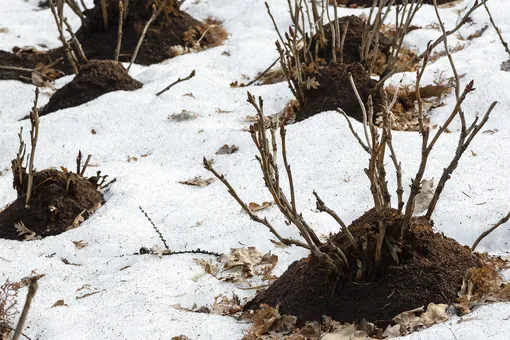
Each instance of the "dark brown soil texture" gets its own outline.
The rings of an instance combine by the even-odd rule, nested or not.
[[[46,68],[45,65],[50,65],[52,61],[51,56],[44,52],[40,52],[33,49],[22,49],[15,47],[12,52],[0,51],[0,66],[5,67],[9,67],[11,69],[2,68],[0,67],[0,80],[19,80],[28,83],[32,83],[31,76],[33,71],[27,71],[35,69],[41,74],[43,75],[43,80],[53,80],[65,74],[53,68]],[[22,70],[18,68],[28,69],[26,70]]]
[[[260,293],[244,307],[245,310],[256,309],[262,303],[274,306],[278,305],[282,314],[296,315],[301,324],[307,321],[320,321],[324,314],[340,322],[356,322],[364,318],[382,327],[391,323],[392,318],[400,313],[417,307],[424,306],[431,302],[449,304],[455,302],[464,276],[469,268],[481,266],[480,260],[466,247],[460,245],[454,240],[434,231],[427,220],[423,218],[413,218],[410,230],[405,237],[399,264],[388,262],[374,280],[355,282],[356,264],[352,254],[348,255],[351,270],[345,278],[339,278],[333,274],[329,274],[323,265],[310,256],[293,263],[281,277],[265,291]],[[376,232],[376,215],[374,210],[370,210],[348,227],[356,239],[365,239]],[[340,233],[332,236],[333,243],[348,252],[347,238]],[[390,225],[398,219],[394,213],[388,215]],[[326,251],[327,245],[322,248]]]
[[[132,91],[141,88],[142,84],[129,76],[122,64],[114,61],[107,60],[101,61],[95,60],[90,62],[82,68],[79,74],[69,83],[54,93],[47,104],[43,108],[40,112],[40,116],[62,109],[72,107],[78,106],[109,92],[121,90],[126,91]]]
[[[72,224],[79,215],[86,219],[105,201],[97,188],[97,185],[85,178],[72,173],[69,191],[66,191],[67,175],[61,171],[48,169],[34,173],[33,192],[27,209],[25,205],[28,177],[25,173],[22,186],[16,178],[13,183],[18,195],[17,199],[0,213],[0,238],[16,240],[27,240],[27,234],[20,235],[15,225],[22,222],[26,228],[43,238],[48,236],[57,235],[77,226]]]
[[[149,65],[161,62],[176,55],[169,48],[176,45],[190,47],[204,34],[200,44],[201,48],[220,45],[228,34],[214,20],[207,20],[203,23],[193,18],[185,12],[180,11],[172,0],[161,12],[148,29],[135,62],[142,65]],[[90,60],[114,60],[118,37],[119,14],[118,0],[107,0],[108,22],[108,27],[105,28],[99,0],[94,0],[94,7],[83,12],[87,19],[75,33],[82,46],[86,56]],[[138,42],[144,27],[151,16],[153,2],[158,7],[162,0],[129,0],[127,15],[124,20],[122,40],[119,61],[124,62],[129,62]],[[0,66],[10,66],[32,69],[39,65],[48,65],[57,60],[62,60],[51,67],[55,70],[68,74],[74,73],[66,57],[64,48],[60,47],[47,52],[19,53],[17,48],[13,49],[13,53],[0,51]],[[30,82],[30,80],[22,79],[20,75],[30,78],[30,72],[0,69],[0,80],[12,79]]]
[[[316,89],[310,88],[305,90],[305,103],[296,113],[296,121],[301,121],[323,111],[334,110],[340,108],[344,110],[348,116],[352,117],[359,121],[362,121],[363,113],[355,94],[349,79],[349,73],[352,74],[356,87],[364,103],[367,103],[369,95],[372,97],[375,112],[379,112],[383,103],[383,93],[381,88],[377,89],[375,87],[377,81],[371,79],[363,68],[361,64],[357,63],[349,64],[342,64],[338,63],[327,66],[323,66],[316,68],[314,72],[307,73],[307,77],[314,78],[319,84]]]
[[[161,62],[174,56],[169,48],[177,45],[186,46],[192,41],[191,35],[198,40],[206,26],[186,13],[181,11],[170,1],[166,8],[162,11],[149,28],[147,32],[136,59],[136,64],[147,65]],[[99,0],[94,0],[94,7],[84,12],[87,20],[77,31],[76,35],[83,47],[85,54],[89,60],[99,60],[114,59],[118,36],[119,15],[118,0],[108,0],[108,27],[105,29]],[[124,19],[122,40],[119,61],[124,62],[129,62],[138,42],[144,27],[152,14],[151,3],[159,4],[160,0],[151,1],[143,0],[130,0],[128,7],[128,16]],[[226,37],[226,33],[221,29],[225,36],[219,37],[217,28],[212,28],[203,38],[202,43],[207,46],[219,44]],[[65,56],[63,47],[51,52],[54,59]],[[69,74],[71,70],[65,58],[59,68]]]

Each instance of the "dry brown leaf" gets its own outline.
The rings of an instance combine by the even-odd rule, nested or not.
[[[22,236],[25,240],[29,241],[30,240],[40,240],[41,238],[40,236],[36,235],[36,233],[27,228],[22,221],[20,221],[14,225],[18,233],[18,236]]]
[[[69,230],[74,229],[80,226],[81,223],[84,222],[85,218],[84,220],[83,214],[87,211],[85,210],[84,210],[79,214],[77,215],[73,221],[71,226],[67,227],[66,231],[67,230]]]
[[[312,89],[317,89],[320,84],[319,83],[315,78],[316,77],[310,78],[308,77],[306,81],[306,88],[307,90]]]
[[[254,202],[250,202],[248,206],[248,209],[249,207],[250,211],[255,212],[266,209],[272,206],[274,204],[271,202],[263,202],[260,206],[259,204]]]
[[[240,149],[236,146],[234,145],[228,146],[230,145],[225,144],[216,151],[216,155],[219,155],[232,154],[238,151]]]
[[[68,265],[79,266],[83,266],[80,264],[73,263],[68,260],[65,258],[61,258],[61,260],[64,264]]]
[[[209,309],[211,313],[219,315],[232,315],[241,312],[242,310],[239,299],[235,295],[231,298],[221,295],[217,295],[214,302]]]
[[[337,329],[330,333],[326,334],[319,339],[323,340],[362,340],[369,339],[363,331],[357,330],[356,326],[352,324],[347,324],[341,326]]]
[[[190,338],[184,335],[178,335],[180,336],[175,336],[170,339],[172,340],[191,340]]]
[[[231,253],[222,255],[222,259],[225,263],[224,270],[227,270],[238,267],[241,267],[243,272],[247,274],[247,277],[252,277],[253,275],[254,266],[260,263],[262,259],[262,254],[254,247],[249,247],[247,248],[239,248],[231,249]]]
[[[176,122],[181,122],[189,120],[196,119],[198,116],[199,115],[195,113],[184,109],[179,113],[173,114],[168,116],[168,120]]]
[[[66,305],[63,299],[61,299],[57,301],[50,307],[53,308],[61,306],[65,306],[68,307],[67,303]]]
[[[216,179],[212,178],[203,179],[201,178],[203,177],[199,176],[194,177],[194,178],[183,181],[179,181],[178,183],[187,185],[194,186],[204,187],[210,185]]]
[[[405,335],[411,333],[420,329],[429,327],[435,324],[444,322],[449,320],[450,316],[447,312],[448,305],[444,304],[438,304],[430,303],[425,311],[423,306],[412,310],[401,313],[394,318],[393,319],[395,326],[388,326],[388,329],[382,334],[386,336],[394,335],[397,329],[396,326],[398,326],[399,335]]]
[[[217,264],[213,264],[211,260],[212,259],[196,259],[195,257],[194,261],[204,269],[205,273],[209,274],[215,277],[216,277],[217,274],[219,270],[219,265]]]
[[[1,27],[0,29],[0,33],[8,33],[9,31],[10,30],[6,27]]]
[[[88,243],[83,241],[84,240],[81,240],[77,241],[72,241],[77,249],[82,249],[88,246]]]

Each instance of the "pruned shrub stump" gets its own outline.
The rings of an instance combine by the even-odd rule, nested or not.
[[[281,313],[296,316],[301,324],[307,321],[321,321],[324,314],[339,322],[355,322],[365,319],[378,325],[384,327],[391,323],[392,318],[402,312],[422,306],[427,306],[429,302],[450,304],[455,302],[464,276],[469,268],[481,266],[481,261],[466,247],[461,245],[454,240],[434,231],[429,221],[424,218],[412,218],[411,227],[402,242],[398,265],[393,261],[386,245],[383,249],[381,269],[378,273],[371,272],[368,267],[365,274],[372,279],[356,280],[358,267],[349,242],[342,232],[331,236],[332,242],[344,251],[349,260],[349,270],[340,277],[333,274],[330,270],[311,256],[295,262],[271,286],[245,305],[244,310],[257,309],[261,304],[278,305]],[[367,244],[366,253],[372,255],[375,251],[375,239],[377,232],[377,216],[373,208],[349,225],[349,229],[360,245]],[[395,231],[400,217],[392,210],[386,215],[387,232]],[[332,249],[326,243],[321,250],[331,254]]]
[[[17,199],[0,212],[0,238],[15,240],[32,240],[60,234],[66,231],[77,227],[104,203],[104,199],[93,178],[88,179],[82,176],[53,169],[49,169],[34,173],[32,196],[27,206],[26,198],[28,175],[24,174],[22,185],[16,176],[12,184],[17,192]]]

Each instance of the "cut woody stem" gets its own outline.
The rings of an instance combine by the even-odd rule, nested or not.
[[[115,61],[118,61],[119,59],[120,52],[122,40],[123,28],[124,11],[124,7],[122,1],[119,1],[119,20],[118,31],[117,46],[115,52]]]
[[[29,117],[31,125],[30,135],[31,139],[31,151],[29,159],[28,172],[28,180],[26,201],[25,203],[26,208],[29,208],[29,202],[31,198],[33,185],[34,173],[34,161],[36,148],[38,139],[39,129],[39,117],[37,105],[39,93],[39,89],[36,87],[34,105],[31,112]]]

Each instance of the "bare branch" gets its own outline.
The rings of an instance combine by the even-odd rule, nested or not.
[[[182,82],[186,81],[194,77],[195,75],[195,70],[193,70],[187,77],[180,79],[182,78],[179,78],[175,81],[162,90],[157,93],[156,96],[159,96],[170,89],[170,88],[179,83]]]
[[[476,251],[475,250],[477,246],[483,239],[484,238],[491,233],[500,226],[505,223],[510,219],[510,212],[500,220],[492,227],[481,234],[476,240],[471,248],[472,251]]]
[[[124,12],[124,7],[122,1],[119,1],[118,7],[119,9],[119,18],[118,31],[117,44],[115,52],[115,61],[119,60],[120,51],[121,47],[123,30]]]

